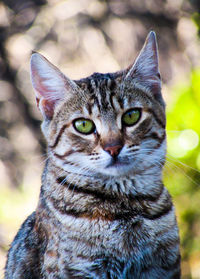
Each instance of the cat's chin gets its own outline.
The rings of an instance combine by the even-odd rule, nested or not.
[[[111,176],[125,176],[131,172],[132,170],[132,166],[130,165],[125,164],[121,163],[114,163],[116,164],[109,165],[101,171],[103,174]]]

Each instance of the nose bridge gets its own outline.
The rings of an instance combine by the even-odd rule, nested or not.
[[[109,134],[111,135],[107,135],[107,137],[105,137],[101,140],[101,144],[102,146],[106,146],[110,145],[108,146],[122,145],[123,141],[122,143],[122,139],[120,135],[116,134]]]
[[[102,124],[101,135],[100,144],[102,148],[112,156],[115,157],[118,155],[123,146],[123,140],[121,132],[117,124],[115,114],[111,111],[102,117]]]
[[[102,123],[101,139],[102,144],[110,143],[111,144],[113,142],[120,142],[121,140],[121,133],[117,125],[116,121],[112,121],[108,122],[108,120],[106,123]]]
[[[101,140],[101,144],[102,148],[112,156],[115,157],[118,155],[123,146],[123,141],[122,136],[119,130],[115,127],[109,126],[109,127],[104,133],[102,136]]]
[[[101,120],[101,132],[102,138],[107,138],[108,136],[113,138],[119,133],[119,129],[117,125],[116,120],[113,114],[111,112],[109,113],[104,114],[106,115],[102,115]]]

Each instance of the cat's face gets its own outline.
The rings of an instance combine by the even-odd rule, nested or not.
[[[114,74],[95,74],[88,78],[76,82],[72,81],[65,77],[53,66],[38,54],[34,54],[36,59],[32,63],[32,78],[39,106],[44,116],[43,131],[46,137],[49,148],[49,155],[58,166],[67,171],[88,176],[100,175],[113,176],[119,176],[126,175],[131,172],[136,173],[140,172],[154,164],[162,164],[165,156],[165,115],[163,102],[160,93],[160,84],[159,75],[157,67],[157,58],[155,38],[151,34],[148,39],[145,46],[131,69]]]
[[[93,94],[88,90],[91,80],[88,80],[88,87],[87,83],[83,83],[83,87],[86,87],[82,96],[77,95],[60,105],[58,110],[55,114],[50,125],[50,133],[47,139],[50,147],[50,153],[56,163],[64,169],[92,175],[99,173],[109,175],[125,175],[131,171],[140,171],[154,163],[158,163],[164,155],[163,141],[165,137],[165,119],[163,109],[156,100],[148,99],[147,95],[142,91],[134,89],[129,83],[121,89],[121,80],[118,84],[114,79],[111,83],[113,87],[109,87],[109,81],[102,77],[98,82],[97,88],[92,90]]]

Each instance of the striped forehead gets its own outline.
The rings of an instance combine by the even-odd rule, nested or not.
[[[101,115],[104,114],[115,114],[123,104],[123,100],[120,98],[119,89],[119,84],[115,79],[111,78],[107,75],[102,75],[104,76],[99,77],[100,73],[97,77],[89,80],[87,85],[87,90],[89,94],[91,97],[91,102],[88,103],[88,110],[89,110],[94,113],[94,110],[97,114],[97,110]]]
[[[131,107],[147,107],[151,108],[154,102],[153,97],[135,86],[134,83],[126,82],[122,79],[116,78],[111,74],[104,74],[96,73],[91,76],[78,82],[79,86],[83,89],[87,97],[86,98],[85,109],[87,110],[87,114],[91,115],[98,117],[102,117],[106,119],[115,118],[118,113],[128,109]]]

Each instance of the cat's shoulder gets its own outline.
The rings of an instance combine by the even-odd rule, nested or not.
[[[36,274],[39,272],[38,267],[39,269],[38,262],[40,257],[41,252],[40,248],[46,244],[41,242],[41,238],[36,229],[35,230],[36,220],[36,214],[34,211],[24,222],[21,227],[14,239],[12,246],[9,251],[6,267],[5,279],[24,278],[35,278]],[[19,266],[19,261],[21,263]]]

